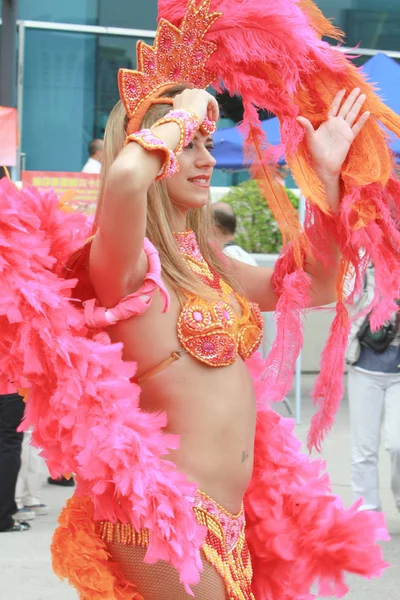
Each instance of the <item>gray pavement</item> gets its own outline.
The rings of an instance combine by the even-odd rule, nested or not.
[[[71,488],[62,488],[45,484],[43,491],[43,501],[50,506],[49,516],[37,518],[29,532],[0,534],[0,600],[77,600],[77,594],[68,584],[58,580],[52,572],[49,548],[52,535],[59,511],[71,493]],[[400,516],[396,509],[391,495],[390,486],[389,458],[382,449],[381,464],[381,487],[382,503],[392,541],[383,544],[385,558],[392,565],[379,580],[366,581],[353,576],[349,577],[350,592],[346,597],[350,600],[400,600]],[[327,468],[332,480],[335,492],[341,495],[346,504],[351,504],[350,473],[350,439],[348,423],[348,409],[346,400],[344,400],[333,431],[324,444],[323,458],[327,461]],[[313,408],[308,396],[315,376],[308,375],[303,377],[303,423],[297,427],[297,434],[301,440],[305,440]],[[279,405],[279,413],[286,415],[285,406]]]

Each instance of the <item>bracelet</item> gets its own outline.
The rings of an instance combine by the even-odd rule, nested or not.
[[[143,129],[127,136],[124,146],[131,142],[139,143],[146,151],[162,151],[165,155],[165,161],[156,178],[156,181],[161,179],[170,177],[179,171],[179,165],[177,158],[182,151],[192,140],[199,129],[203,135],[209,135],[215,132],[216,126],[215,122],[206,117],[201,125],[199,125],[199,119],[195,113],[182,109],[176,109],[168,112],[165,116],[154,123],[151,129]],[[174,151],[170,150],[166,143],[157,136],[152,128],[172,122],[174,122],[180,127],[180,138],[177,146]]]
[[[179,171],[179,165],[175,154],[169,148],[165,142],[155,135],[155,133],[150,129],[143,129],[130,135],[126,138],[124,146],[131,142],[139,143],[146,151],[162,151],[165,155],[165,161],[156,178],[156,181],[161,179],[170,177]]]
[[[153,128],[168,123],[174,122],[180,127],[180,139],[174,153],[178,155],[190,142],[199,128],[199,119],[195,113],[182,109],[175,109],[168,112],[165,116],[160,119],[152,126]]]
[[[206,117],[200,126],[199,131],[204,135],[210,135],[216,132],[216,122],[211,120],[206,116]]]
[[[200,130],[203,135],[209,135],[215,132],[216,128],[216,123],[207,117],[204,120],[200,125],[196,113],[182,109],[175,109],[168,112],[164,117],[160,119],[152,126],[153,128],[167,123],[174,122],[179,126],[181,134],[179,142],[174,152],[176,156],[191,142],[198,130]]]

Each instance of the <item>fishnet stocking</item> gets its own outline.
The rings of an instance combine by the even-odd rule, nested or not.
[[[112,558],[118,562],[126,579],[134,583],[144,600],[186,600],[190,598],[179,581],[179,577],[177,571],[165,561],[160,561],[154,565],[145,563],[144,559],[146,552],[146,548],[114,542],[106,542]],[[212,565],[202,556],[203,567],[200,583],[192,588],[195,600],[227,600],[226,588],[223,580]]]

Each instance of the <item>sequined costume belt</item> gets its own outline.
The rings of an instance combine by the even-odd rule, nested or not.
[[[207,535],[202,547],[202,551],[205,557],[223,579],[229,600],[255,600],[251,587],[252,578],[253,574],[250,555],[245,536],[245,518],[243,506],[238,514],[234,515],[227,511],[205,493],[198,491],[193,501],[193,506],[198,522],[207,528]],[[103,521],[98,523],[97,530],[102,539],[108,542],[117,542],[128,545],[148,547],[150,532],[146,529],[139,531],[134,530],[132,526],[119,523],[112,523]]]
[[[245,519],[243,506],[238,514],[234,515],[230,513],[202,491],[198,490],[196,496],[193,500],[193,508],[200,523],[205,526],[216,535],[224,544],[229,553],[235,548],[240,537],[244,533],[245,525]],[[98,525],[98,532],[103,539],[109,542],[116,541],[125,544],[147,546],[149,542],[149,530],[143,529],[138,532],[130,525],[126,525],[122,523],[113,523],[106,521],[101,521]]]

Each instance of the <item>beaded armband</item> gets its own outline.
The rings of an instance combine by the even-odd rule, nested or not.
[[[207,117],[206,117],[200,126],[199,131],[204,135],[209,135],[213,134],[216,130],[216,122],[211,120]]]
[[[125,145],[131,142],[139,143],[142,147],[148,151],[162,151],[165,155],[165,161],[156,178],[158,180],[169,177],[179,171],[179,167],[175,153],[171,151],[165,142],[155,135],[155,133],[150,129],[143,129],[126,137]]]
[[[182,152],[183,148],[187,146],[194,137],[199,127],[199,120],[196,114],[190,111],[179,109],[175,109],[170,111],[163,117],[154,123],[153,128],[159,126],[173,122],[179,126],[180,130],[180,139],[174,153],[176,157]]]
[[[148,151],[163,151],[165,155],[165,160],[164,164],[156,178],[158,180],[169,177],[179,171],[179,166],[177,158],[182,151],[190,142],[194,137],[198,129],[205,135],[208,135],[214,132],[216,128],[216,124],[207,117],[200,126],[198,116],[193,112],[182,109],[176,109],[168,112],[165,116],[154,123],[151,129],[143,129],[128,136],[125,141],[125,145],[131,142],[135,142],[139,144]],[[166,143],[162,140],[154,133],[153,128],[170,122],[174,122],[180,127],[180,138],[177,146],[174,151],[170,150]]]
[[[179,142],[175,151],[175,156],[179,155],[183,148],[187,146],[192,140],[199,129],[203,135],[209,135],[215,132],[216,128],[215,122],[207,118],[200,124],[197,115],[193,112],[182,109],[173,109],[155,123],[153,127],[159,126],[167,123],[174,122],[179,126],[181,134]]]

